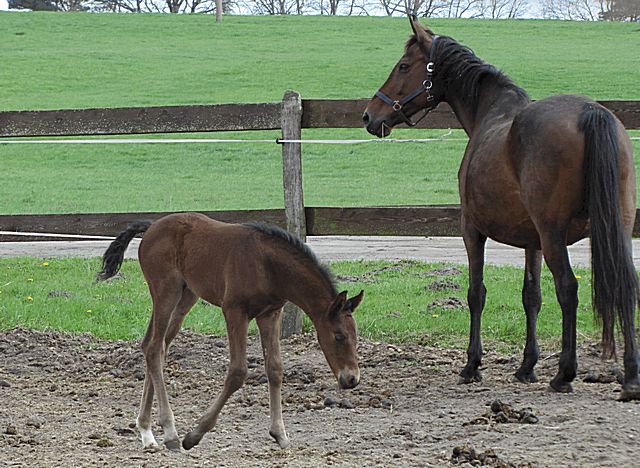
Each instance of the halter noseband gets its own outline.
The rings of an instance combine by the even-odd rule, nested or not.
[[[426,67],[427,72],[426,77],[421,86],[400,100],[393,100],[386,95],[379,89],[374,95],[392,107],[394,111],[399,113],[407,125],[414,127],[426,116],[429,111],[436,107],[437,103],[434,104],[435,98],[431,92],[433,85],[432,79],[434,71],[434,54],[435,44],[438,36],[434,35],[432,39],[432,43]],[[424,92],[425,93],[428,105],[425,109],[425,113],[414,123],[402,110],[405,105]]]

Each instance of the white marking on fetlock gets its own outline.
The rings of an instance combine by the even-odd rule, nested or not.
[[[158,450],[159,446],[150,428],[145,429],[138,427],[143,445],[143,449],[148,450]]]

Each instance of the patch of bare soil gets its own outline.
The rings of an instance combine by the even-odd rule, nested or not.
[[[44,333],[18,329],[0,334],[0,464],[7,466],[214,466],[237,467],[264,466],[422,466],[579,467],[637,466],[640,404],[619,402],[618,368],[614,363],[601,361],[595,345],[582,346],[579,351],[580,367],[572,395],[548,392],[548,383],[557,370],[557,354],[545,354],[537,367],[540,383],[526,385],[512,382],[511,377],[521,359],[489,352],[485,357],[483,383],[457,386],[457,374],[464,362],[465,352],[417,345],[392,345],[364,340],[359,346],[362,380],[356,390],[339,391],[313,335],[305,335],[283,341],[286,380],[283,388],[284,418],[292,445],[281,450],[268,434],[268,393],[259,339],[250,337],[248,382],[226,405],[216,428],[193,451],[144,453],[134,427],[145,369],[138,342],[105,342],[84,334]],[[183,437],[220,390],[227,365],[226,339],[184,332],[174,341],[166,369],[166,378],[179,432]],[[159,440],[162,430],[155,428]]]

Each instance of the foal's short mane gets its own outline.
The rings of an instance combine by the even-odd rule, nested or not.
[[[334,277],[328,268],[320,262],[312,250],[296,236],[274,225],[261,222],[249,222],[243,224],[246,226],[261,232],[269,236],[277,238],[287,243],[298,256],[298,257],[314,266],[325,280],[332,290],[335,296],[337,293]]]
[[[529,100],[527,92],[518,86],[506,75],[494,66],[483,61],[469,48],[462,45],[450,37],[446,36],[439,36],[431,56],[435,57],[434,66],[435,71],[434,76],[436,80],[441,77],[445,79],[445,88],[457,88],[457,95],[472,99],[470,103],[473,107],[477,107],[481,82],[485,77],[492,77],[498,85],[511,90],[524,99]],[[405,46],[405,51],[417,42],[416,36],[411,36]],[[429,34],[433,34],[430,30],[426,30]]]

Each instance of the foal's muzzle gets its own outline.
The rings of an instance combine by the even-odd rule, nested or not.
[[[338,383],[342,389],[351,389],[356,387],[359,383],[360,377],[359,370],[354,371],[350,370],[348,371],[340,371],[338,378]]]

